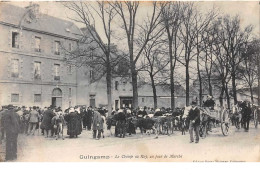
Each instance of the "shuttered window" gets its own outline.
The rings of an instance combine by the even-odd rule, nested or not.
[[[41,62],[34,62],[34,79],[41,79]]]
[[[19,102],[19,94],[11,94],[11,102]]]
[[[35,51],[37,52],[41,52],[41,38],[39,37],[35,37]]]
[[[41,102],[41,94],[34,94],[34,102]]]
[[[17,32],[12,32],[12,48],[19,48],[19,40],[18,42],[19,37],[19,33]]]
[[[11,76],[16,78],[19,77],[19,60],[17,59],[12,59],[11,66]]]

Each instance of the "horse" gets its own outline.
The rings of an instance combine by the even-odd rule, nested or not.
[[[248,131],[249,129],[249,123],[251,118],[252,110],[248,103],[245,101],[240,104],[242,117],[241,122],[241,126],[244,127],[245,131]]]
[[[237,103],[239,104],[233,106],[232,108],[231,121],[233,126],[234,124],[236,128],[239,129],[240,129],[241,125],[242,116],[241,111],[241,106],[240,108],[241,103]]]

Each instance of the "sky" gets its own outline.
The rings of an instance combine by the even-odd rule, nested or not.
[[[259,8],[260,6],[258,1],[199,1],[201,2],[197,2],[202,11],[207,11],[213,8],[215,8],[213,9],[219,8],[220,12],[220,14],[227,14],[234,15],[238,14],[240,17],[242,26],[247,26],[245,25],[252,24],[255,28],[254,33],[259,35],[260,23],[260,18],[259,20],[260,13]],[[43,13],[60,18],[64,19],[69,20],[68,17],[70,17],[74,15],[71,11],[65,8],[61,2],[55,1],[57,2],[47,1],[34,1],[39,4],[40,4],[40,11]],[[142,2],[140,6],[140,10],[138,12],[138,20],[142,20],[145,16],[146,18],[148,12],[151,7],[151,6],[150,2]],[[28,6],[30,1],[26,0],[22,0],[24,1],[15,1],[11,2],[11,4],[23,7]],[[2,0],[0,0],[1,3]]]

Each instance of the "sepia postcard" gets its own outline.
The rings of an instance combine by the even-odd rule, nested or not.
[[[260,37],[260,5],[258,1],[0,1],[0,162],[54,162],[260,162]]]

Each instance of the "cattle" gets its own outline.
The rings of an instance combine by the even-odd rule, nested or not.
[[[154,130],[154,126],[155,122],[152,118],[148,117],[140,117],[136,116],[138,117],[133,117],[132,122],[134,125],[135,129],[139,128],[142,134],[148,130]]]
[[[111,131],[110,132],[111,137],[112,135],[112,131],[111,130],[112,126],[116,126],[117,120],[116,122],[115,115],[110,115],[112,116],[108,116],[106,119],[107,130]],[[117,132],[118,133],[116,129],[115,131],[115,136],[117,136]]]

